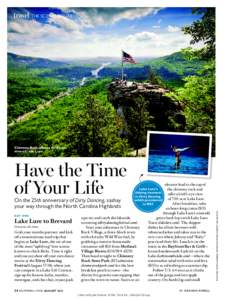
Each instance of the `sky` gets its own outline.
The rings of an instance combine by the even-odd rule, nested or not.
[[[145,8],[8,8],[8,52],[29,56],[51,58],[51,59],[62,58],[68,59],[94,57],[120,57],[122,49],[134,57],[157,57],[171,54],[189,46],[191,37],[184,34],[181,30],[182,27],[190,24],[201,17],[200,15],[194,15],[191,8]]]

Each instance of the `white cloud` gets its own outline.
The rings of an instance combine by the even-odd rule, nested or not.
[[[107,36],[96,34],[85,35],[80,38],[82,39],[74,39],[71,34],[64,41],[59,39],[55,40],[51,43],[48,39],[43,39],[41,44],[40,42],[34,43],[28,41],[14,47],[13,43],[9,45],[9,51],[30,56],[55,58],[62,57],[69,58],[84,57],[113,56],[115,57],[120,56],[121,49],[131,53],[132,57],[145,56],[149,56],[153,57],[167,55],[189,46],[190,39],[189,35],[185,35],[181,32],[176,32],[172,34],[168,32],[156,33],[148,31],[140,32],[126,36]]]
[[[170,25],[169,24],[167,28],[168,32],[172,33],[177,32],[179,32],[181,30],[180,27]]]
[[[155,29],[159,29],[160,27],[160,25],[153,25],[152,28]]]
[[[70,19],[64,16],[55,14],[54,13],[50,13],[49,16],[49,24],[52,24],[57,25],[63,29],[70,32],[73,31],[79,31],[79,25],[77,23]]]
[[[17,43],[21,44],[24,43],[26,44],[28,42],[33,43],[37,41],[38,39],[40,40],[45,39],[52,38],[55,36],[59,36],[60,33],[62,33],[62,30],[56,27],[52,26],[48,24],[43,24],[38,22],[34,20],[23,20],[19,21],[9,22],[8,29],[8,40],[16,44]]]
[[[150,14],[151,13],[152,13],[156,14],[159,10],[160,9],[152,8],[137,8],[133,9],[128,9],[121,11],[116,15],[114,15],[112,19],[112,23],[116,22],[122,19],[126,19],[131,20],[138,18],[141,18]]]
[[[126,40],[128,41],[137,42],[146,42],[158,40],[158,35],[153,32],[149,32],[145,31],[146,32],[141,32],[137,33],[127,36]]]
[[[117,8],[109,10],[106,8],[91,8],[77,9],[76,7],[77,14],[70,18],[67,12],[64,16],[50,13],[48,23],[41,23],[35,20],[27,20],[9,21],[8,46],[8,50],[19,54],[40,57],[47,57],[51,58],[64,57],[68,58],[106,56],[119,56],[122,48],[130,52],[134,57],[139,56],[161,56],[169,54],[189,46],[190,37],[182,33],[179,27],[169,25],[164,31],[160,31],[146,30],[124,35],[127,29],[105,34],[96,33],[96,29],[92,30],[83,31],[83,27],[92,27],[98,25],[112,24],[120,20],[125,19],[131,20],[145,16],[151,13],[157,13],[157,9],[147,8]],[[136,30],[135,26],[131,24],[132,30],[127,32],[132,32]],[[159,26],[159,21],[153,26]]]
[[[79,30],[79,26],[73,21],[65,17],[59,16],[52,13],[49,18],[48,23],[41,23],[35,20],[26,20],[10,21],[8,24],[8,41],[13,44],[18,45],[22,44],[30,46],[37,43],[52,43],[58,40],[60,44],[67,40],[78,40],[83,38],[83,34]]]
[[[70,9],[70,13],[74,11],[79,18],[80,24],[81,22],[82,27],[94,27],[100,25],[104,25],[113,24],[119,21],[124,19],[128,20],[132,20],[144,17],[152,13],[155,14],[161,9],[157,8],[73,8],[75,9]],[[66,9],[63,10],[66,12]]]
[[[43,30],[41,23],[38,22],[34,20],[23,20],[23,21],[16,22],[18,21],[9,22],[8,31],[10,33],[12,33],[24,35],[33,33],[37,33],[35,34],[38,35],[42,34]]]
[[[167,55],[180,50],[182,48],[189,47],[190,37],[185,35],[181,32],[177,32],[173,34],[166,32],[157,33],[148,31],[145,32],[141,32],[134,34],[130,35],[125,39],[119,41],[123,49],[129,50],[133,55],[138,56],[160,56]],[[115,42],[114,40],[114,48],[118,40]]]

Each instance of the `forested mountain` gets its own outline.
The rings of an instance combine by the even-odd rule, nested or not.
[[[111,104],[107,100],[106,87],[110,80],[96,80],[88,85],[74,90],[70,95],[59,98],[49,106],[33,114],[22,122],[15,123],[13,126],[9,126],[8,135],[8,154],[11,156],[105,156],[125,156],[128,152],[129,147],[126,141],[119,136],[119,127],[115,110]]]
[[[204,66],[205,62],[199,59],[192,60],[188,60],[183,52],[177,52],[177,53],[159,58],[145,60],[140,63],[135,65],[125,64],[124,67],[124,72],[128,80],[145,80],[149,79],[150,73],[152,71],[163,80],[168,81],[177,81],[180,85],[183,78],[190,75],[196,75]],[[21,67],[24,67],[28,69],[43,69],[43,71],[37,76],[42,77],[54,78],[69,81],[70,86],[74,85],[74,82],[80,80],[84,77],[92,77],[92,71],[100,67],[100,64],[96,63],[92,64],[80,63],[80,59],[77,63],[68,63],[39,58],[35,58],[17,55],[10,53],[8,55],[8,63],[9,69]],[[121,78],[121,66],[116,63],[111,63],[111,64],[103,67],[99,73],[98,76],[102,78],[110,77],[111,78]],[[108,58],[103,58],[107,62]],[[97,62],[96,58],[94,62]]]
[[[8,123],[10,123],[20,116],[35,109],[38,105],[43,104],[60,93],[66,90],[69,83],[63,80],[59,80],[54,78],[43,78],[39,76],[40,72],[35,69],[31,69],[29,70],[19,67],[15,70],[10,68],[8,70]]]
[[[86,83],[92,79],[99,78],[121,78],[121,66],[113,62],[101,65],[97,64],[83,64],[78,61],[77,65],[40,58],[35,58],[8,53],[8,123],[12,122],[17,117],[35,109],[38,105],[43,104],[68,88],[73,88],[78,87]],[[126,80],[139,81],[151,80],[151,73],[153,73],[161,78],[165,85],[174,87],[182,85],[184,77],[198,73],[201,68],[203,68],[204,62],[198,59],[189,61],[183,53],[179,52],[171,55],[160,58],[144,61],[138,64],[125,64],[124,71]]]
[[[8,67],[24,67],[32,69],[37,68],[58,68],[63,66],[67,66],[65,62],[56,61],[48,59],[42,58],[38,58],[26,56],[23,56],[12,53],[8,53]]]
[[[176,52],[174,54],[154,59],[150,64],[153,69],[156,73],[164,79],[166,80],[174,78],[181,78],[185,76],[185,77],[191,75],[196,75],[199,71],[203,69],[203,67],[206,63],[203,61],[197,58],[192,60],[187,59],[185,53],[181,52]]]

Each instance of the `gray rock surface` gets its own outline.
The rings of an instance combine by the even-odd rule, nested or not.
[[[184,117],[181,105],[167,96],[165,95],[170,91],[158,85],[149,83],[142,83],[127,81],[122,81],[117,79],[117,80],[112,81],[108,88],[108,97],[110,101],[116,109],[117,111],[121,111],[124,117],[127,124],[128,124],[128,108],[130,107],[134,108],[137,107],[136,102],[138,101],[139,97],[143,97],[147,102],[147,109],[149,113],[153,118],[152,130],[161,131],[183,131],[185,128],[185,117]]]

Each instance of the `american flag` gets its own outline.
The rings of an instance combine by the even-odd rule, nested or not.
[[[133,63],[131,64],[136,64],[136,62],[131,55],[123,51],[122,52],[122,61],[124,62]]]

